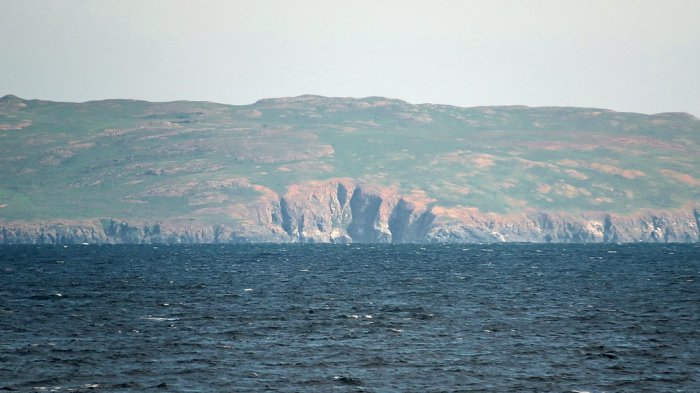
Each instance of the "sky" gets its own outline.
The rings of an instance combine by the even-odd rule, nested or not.
[[[540,0],[429,1],[347,0],[261,0],[257,1],[109,0],[98,1],[0,0],[0,95],[13,94],[21,97],[76,102],[110,98],[130,98],[154,101],[201,100],[232,104],[249,104],[263,98],[312,94],[347,97],[385,96],[410,102],[469,106],[490,105],[581,106],[647,113],[686,111],[700,117],[700,5],[698,0]]]

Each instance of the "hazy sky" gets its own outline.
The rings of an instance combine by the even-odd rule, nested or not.
[[[588,106],[649,113],[684,110],[700,117],[700,1],[696,0],[468,1],[249,0],[243,1],[70,1],[0,0],[0,95],[11,93],[26,98],[79,101],[108,98],[133,98],[162,101],[181,99],[247,104],[261,98],[312,94],[361,97],[377,95],[403,99],[413,103],[436,103],[466,106],[507,104]]]

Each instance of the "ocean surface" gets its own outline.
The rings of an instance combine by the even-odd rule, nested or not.
[[[0,246],[0,390],[28,392],[139,391],[216,392],[700,392],[700,245],[583,245],[455,244],[451,245],[138,245]]]

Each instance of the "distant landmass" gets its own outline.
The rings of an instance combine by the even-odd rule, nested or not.
[[[267,99],[241,106],[185,101],[159,103],[131,100],[110,100],[74,103],[27,100],[10,95],[0,98],[0,244],[114,243],[385,242],[694,242],[700,241],[700,120],[686,113],[637,114],[590,108],[505,106],[465,108],[430,104],[415,105],[399,100],[379,97],[337,98],[313,96]]]

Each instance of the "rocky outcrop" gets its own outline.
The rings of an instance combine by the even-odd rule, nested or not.
[[[430,242],[525,242],[548,243],[583,243],[620,242],[624,243],[639,242],[663,243],[668,242],[700,242],[700,233],[697,220],[692,211],[680,210],[661,211],[642,211],[628,215],[615,215],[604,213],[589,213],[576,215],[559,213],[531,212],[512,215],[481,214],[477,212],[461,215],[461,220],[455,219],[453,211],[441,217],[426,236],[425,241]]]
[[[277,233],[261,226],[248,227],[244,225],[229,226],[225,225],[215,225],[204,223],[190,223],[178,221],[168,221],[154,224],[146,223],[128,222],[111,219],[96,220],[43,222],[11,222],[0,224],[0,244],[79,244],[83,243],[98,244],[119,244],[164,243],[174,244],[217,243],[289,242],[287,235]]]
[[[74,221],[52,222],[19,222],[15,221],[0,224],[0,241],[4,244],[63,244],[86,243],[103,243],[107,241],[107,237],[99,224],[99,221]]]
[[[412,196],[401,196],[392,188],[385,188],[369,185],[360,185],[349,179],[336,179],[325,181],[314,181],[292,186],[280,200],[281,226],[293,242],[324,243],[341,243],[356,242],[369,243],[418,242],[422,241],[429,229],[433,216],[427,208]]]
[[[291,186],[282,197],[268,189],[262,190],[262,196],[254,206],[245,206],[236,210],[236,222],[225,224],[180,220],[153,222],[111,219],[47,221],[40,222],[24,221],[0,222],[0,244],[143,243],[240,243],[266,242],[333,243],[488,242],[595,243],[606,242],[700,242],[700,209],[656,211],[646,210],[627,215],[600,213],[569,214],[531,211],[507,215],[481,212],[477,209],[460,207],[446,208],[437,205],[419,190],[401,195],[397,188],[363,184],[345,178],[308,182]]]

